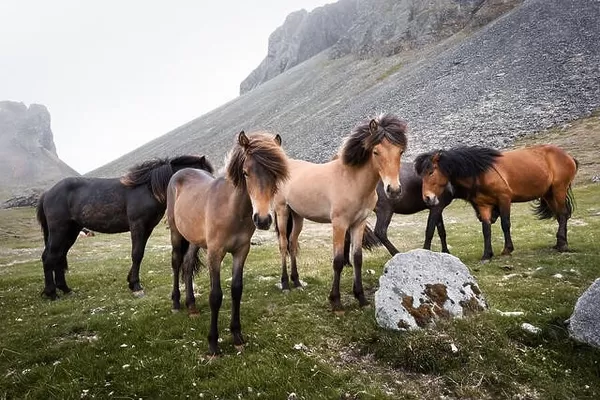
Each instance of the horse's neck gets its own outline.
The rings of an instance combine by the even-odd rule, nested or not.
[[[235,211],[241,216],[245,216],[247,215],[251,216],[252,212],[252,206],[250,196],[246,190],[242,190],[238,188],[233,187],[231,197],[231,201]]]
[[[467,178],[454,179],[450,181],[453,186],[454,188],[454,197],[462,199],[467,200],[474,196],[477,190],[479,179],[478,177],[471,177]]]
[[[344,167],[349,169],[355,176],[357,182],[360,182],[360,188],[366,193],[370,193],[376,191],[376,186],[380,179],[379,173],[371,161],[370,161],[361,166],[349,166],[345,165]]]

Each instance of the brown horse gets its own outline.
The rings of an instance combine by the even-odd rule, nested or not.
[[[260,229],[268,229],[272,221],[270,210],[272,200],[280,185],[288,176],[287,157],[281,147],[280,135],[273,136],[261,133],[246,136],[243,130],[238,136],[238,142],[229,154],[225,177],[216,178],[204,171],[192,169],[181,170],[171,178],[167,192],[167,217],[171,232],[173,283],[172,297],[174,310],[180,310],[179,274],[182,266],[186,292],[186,304],[190,315],[197,314],[192,282],[194,273],[200,263],[197,257],[199,248],[207,249],[206,257],[209,269],[211,286],[209,300],[211,311],[211,324],[208,338],[210,355],[219,353],[217,319],[223,296],[220,280],[220,267],[226,253],[232,253],[233,259],[231,292],[232,300],[232,311],[230,328],[235,347],[243,346],[240,318],[240,303],[243,285],[243,267],[250,248],[250,241],[256,227]]]
[[[482,261],[490,260],[493,255],[491,243],[491,228],[496,212],[500,215],[505,242],[502,255],[511,254],[514,248],[510,232],[510,218],[511,202],[525,202],[540,199],[535,212],[540,219],[555,217],[558,221],[557,242],[554,248],[560,251],[567,251],[567,221],[570,217],[574,207],[574,200],[570,189],[578,167],[577,161],[563,150],[553,145],[540,145],[500,153],[493,149],[482,147],[461,147],[449,150],[435,151],[419,155],[415,161],[415,168],[423,180],[423,199],[429,205],[435,205],[449,182],[454,186],[462,189],[468,193],[467,199],[474,207],[481,222],[484,239],[484,250]]]
[[[323,164],[315,164],[300,160],[290,160],[290,178],[275,197],[275,208],[282,267],[282,289],[289,289],[289,279],[287,274],[286,257],[289,252],[291,264],[291,278],[296,287],[301,286],[298,276],[296,260],[298,245],[298,237],[301,232],[304,218],[320,223],[331,223],[333,230],[333,244],[334,252],[333,269],[334,273],[332,287],[329,297],[334,311],[342,311],[340,296],[340,277],[344,264],[344,239],[346,231],[350,232],[353,251],[354,277],[353,293],[361,306],[368,304],[364,296],[361,273],[362,263],[362,251],[361,244],[368,214],[372,211],[377,200],[376,187],[379,180],[383,181],[385,195],[389,197],[398,197],[401,192],[399,177],[401,158],[407,144],[406,132],[407,126],[405,122],[392,115],[382,115],[374,119],[368,120],[356,126],[344,142],[336,159]],[[287,236],[288,217],[293,219],[291,233]]]

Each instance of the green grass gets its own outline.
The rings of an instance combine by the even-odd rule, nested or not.
[[[492,310],[471,318],[441,323],[434,329],[400,334],[377,328],[372,307],[359,309],[351,294],[351,273],[346,269],[342,283],[343,299],[348,311],[341,318],[330,313],[327,298],[331,280],[329,229],[308,223],[302,237],[301,276],[309,286],[283,295],[275,286],[279,275],[279,258],[272,231],[258,235],[245,269],[242,322],[247,345],[243,353],[236,352],[228,333],[230,302],[228,294],[230,259],[226,258],[223,275],[225,296],[220,322],[223,356],[213,360],[206,358],[209,317],[207,272],[203,271],[195,280],[201,318],[189,319],[185,313],[171,314],[171,280],[167,229],[160,224],[150,240],[141,273],[147,296],[137,300],[128,291],[125,280],[129,264],[129,238],[127,234],[80,238],[70,253],[70,271],[66,279],[76,292],[55,302],[42,299],[41,240],[32,209],[0,210],[0,224],[3,234],[0,249],[0,301],[2,320],[0,335],[0,398],[187,398],[286,398],[292,391],[300,398],[432,398],[438,396],[477,398],[501,397],[538,398],[591,398],[600,395],[600,352],[569,340],[563,321],[568,318],[578,297],[598,275],[600,227],[600,184],[575,188],[578,207],[568,229],[572,253],[560,254],[552,251],[556,222],[535,220],[527,203],[513,206],[513,236],[516,248],[512,257],[497,257],[490,264],[479,265],[482,247],[481,231],[470,207],[457,200],[445,213],[450,249],[474,272]],[[421,246],[426,213],[406,217],[396,216],[389,233],[402,251]],[[365,255],[365,270],[374,270],[375,274],[364,273],[366,291],[371,301],[385,260],[389,258],[383,248]],[[526,321],[543,329],[540,335],[530,335],[519,328]],[[493,233],[495,251],[500,252],[502,234],[496,223]],[[525,312],[521,317],[504,317],[493,310]],[[561,272],[563,280],[552,277]],[[450,351],[453,343],[459,352]],[[504,280],[506,274],[518,275]]]

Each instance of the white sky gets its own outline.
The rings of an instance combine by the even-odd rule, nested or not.
[[[162,1],[154,0],[111,0],[93,1],[71,0],[0,0],[0,99],[44,104],[51,113],[54,138],[60,158],[80,173],[88,172],[193,119],[238,96],[240,82],[266,57],[269,34],[284,22],[290,12],[303,8],[308,10],[336,0],[223,0],[219,1],[195,0]]]

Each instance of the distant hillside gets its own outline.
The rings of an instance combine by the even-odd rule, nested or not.
[[[16,192],[20,193],[26,190],[43,188],[67,176],[75,176],[79,174],[59,159],[53,139],[50,114],[44,105],[32,104],[28,107],[22,103],[9,101],[0,101],[0,198],[5,198]]]
[[[237,132],[265,129],[282,134],[284,147],[291,156],[318,162],[328,160],[339,145],[341,139],[360,120],[383,111],[397,114],[410,122],[408,160],[421,151],[460,144],[482,144],[502,148],[510,145],[516,138],[589,114],[600,106],[600,2],[584,0],[527,0],[478,29],[474,28],[490,19],[496,8],[503,12],[502,1],[482,2],[464,28],[440,42],[405,50],[390,56],[362,57],[353,53],[338,58],[333,47],[322,52],[270,79],[232,101],[190,122],[89,174],[95,176],[113,176],[121,174],[134,163],[153,157],[192,152],[206,154],[218,166],[231,145]],[[385,0],[364,0],[364,3],[382,4]],[[385,21],[380,13],[371,16]],[[405,28],[395,27],[400,32]]]

